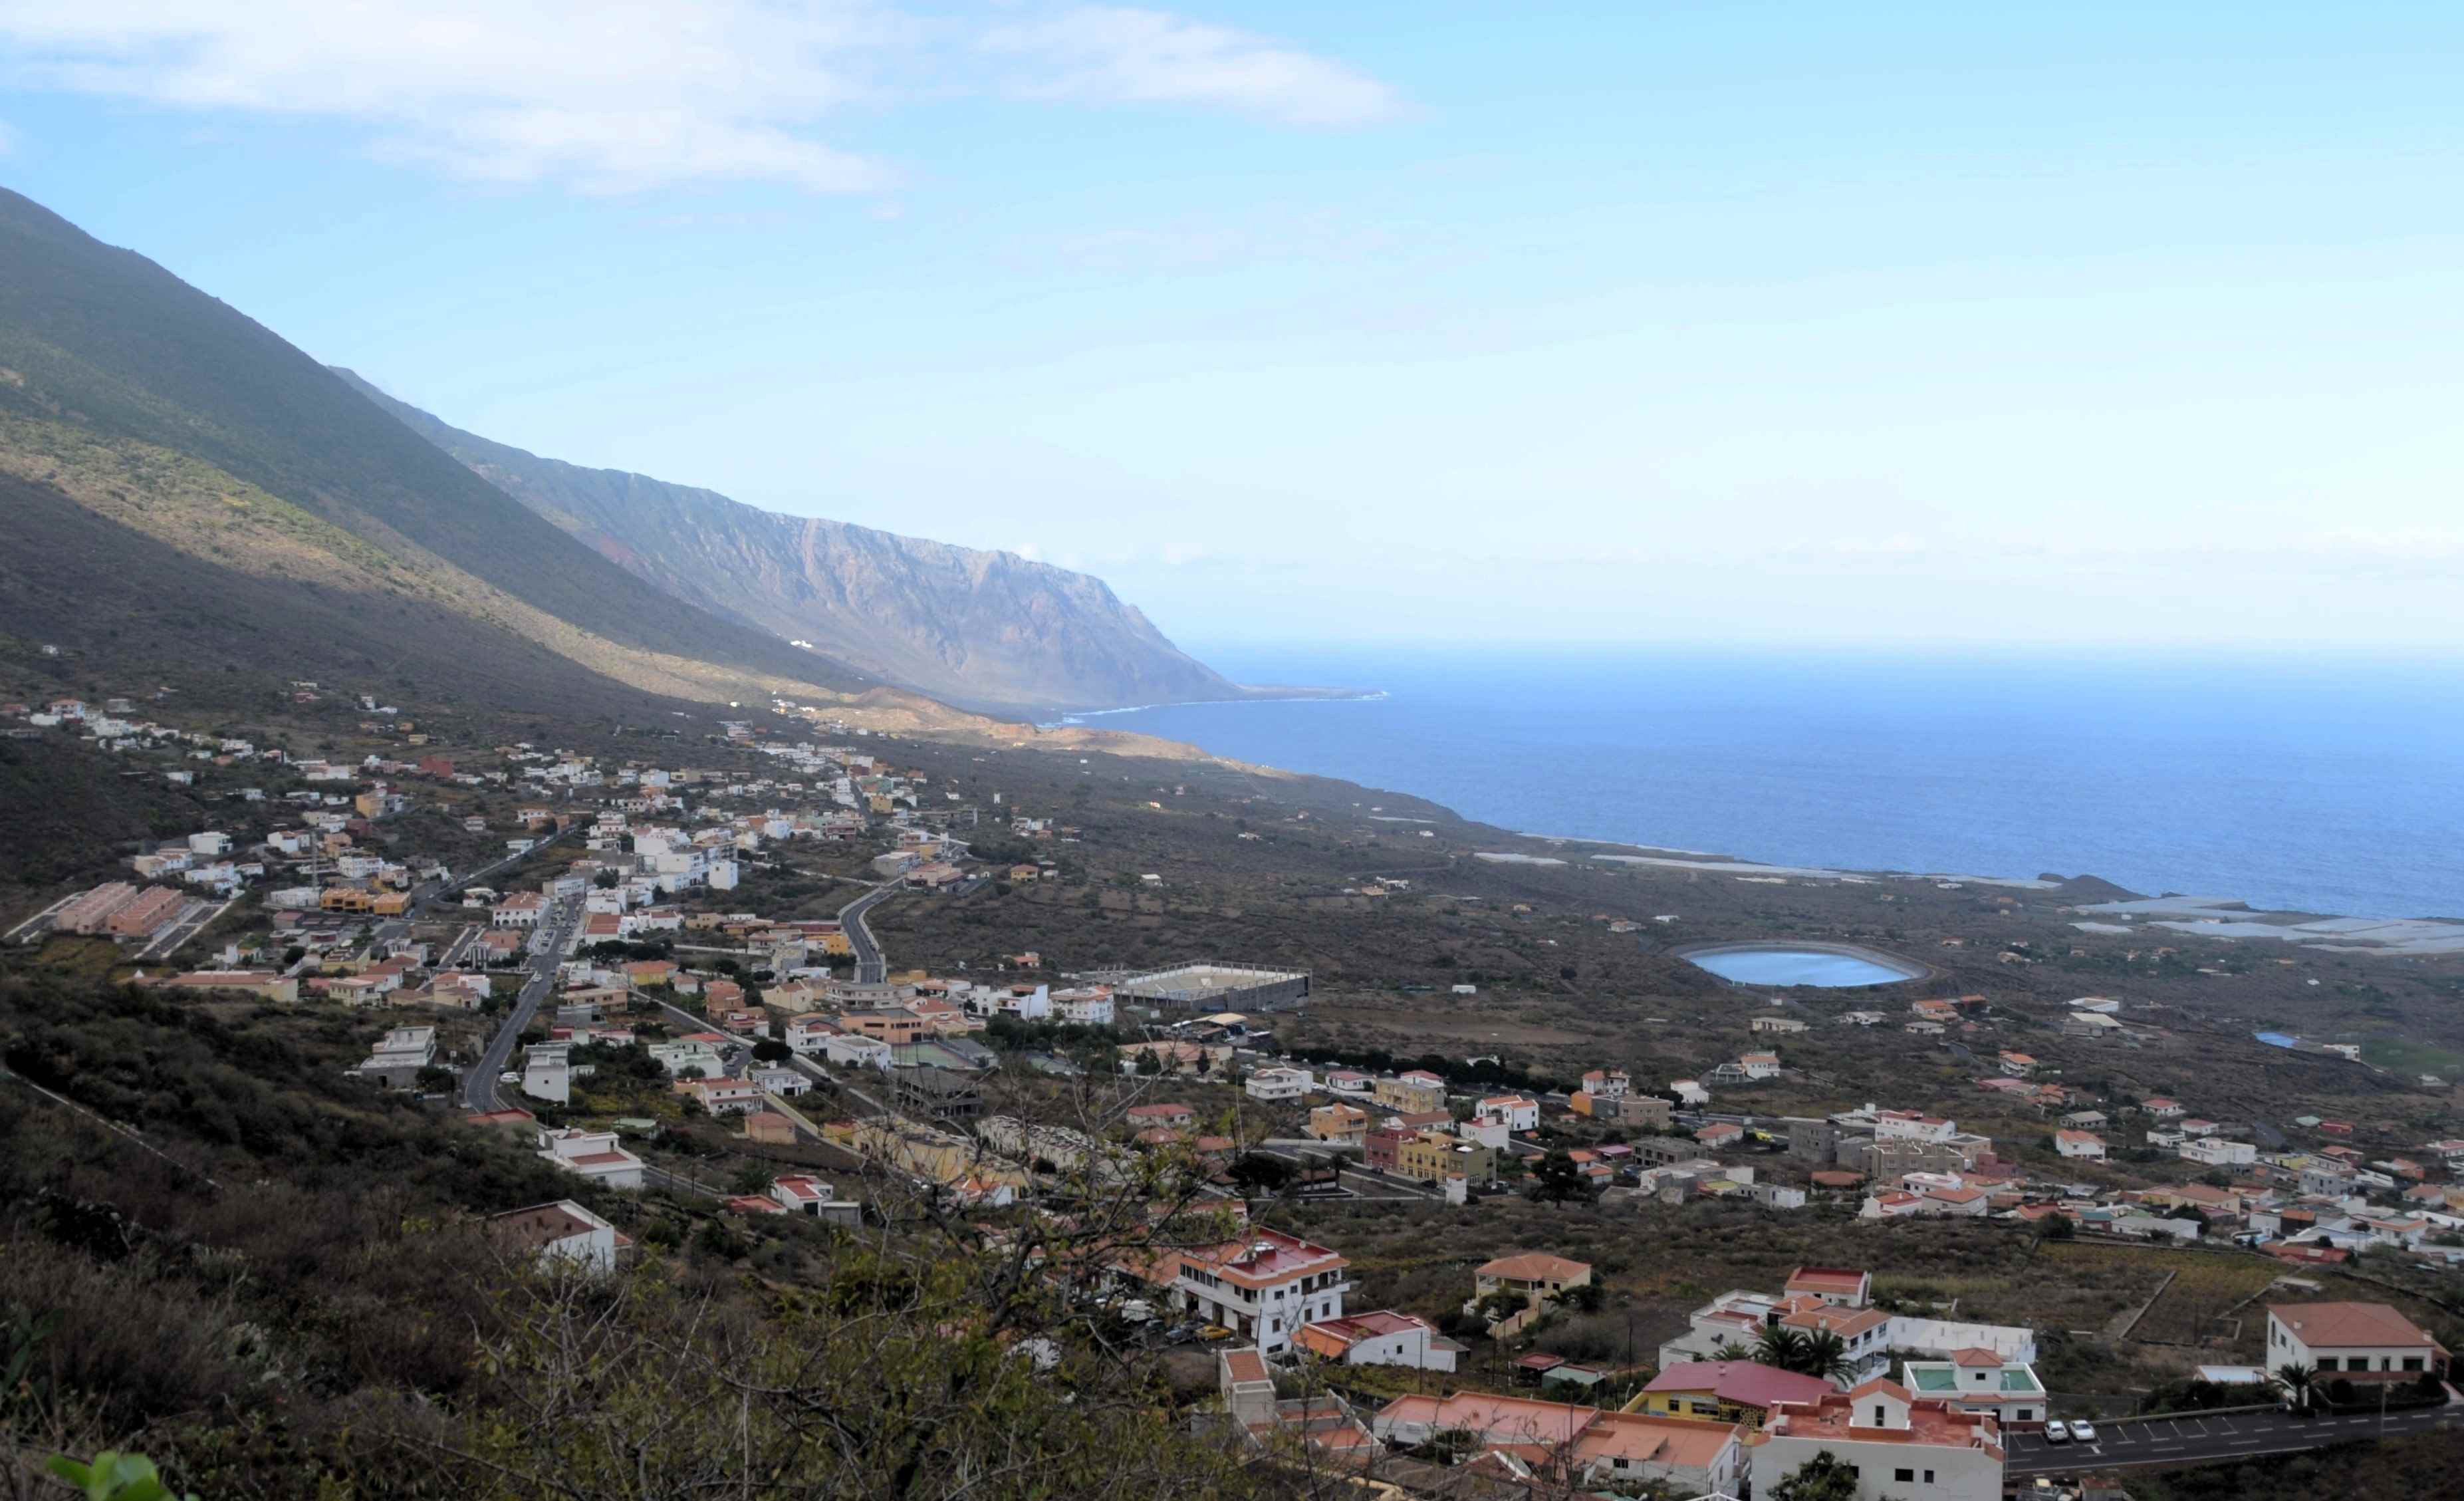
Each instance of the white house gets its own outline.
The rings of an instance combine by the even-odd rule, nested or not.
[[[1303,1327],[1296,1339],[1301,1348],[1323,1358],[1353,1365],[1378,1364],[1451,1373],[1463,1347],[1442,1336],[1429,1321],[1413,1314],[1382,1311],[1316,1321]]]
[[[2181,1159],[2214,1166],[2255,1165],[2257,1151],[2253,1143],[2217,1137],[2205,1137],[2185,1140],[2177,1149]]]
[[[2092,1132],[2064,1129],[2054,1134],[2057,1152],[2064,1158],[2102,1160],[2105,1157],[2105,1145],[2101,1138]]]
[[[487,1223],[489,1231],[509,1247],[533,1253],[542,1265],[551,1269],[562,1264],[596,1272],[613,1271],[619,1251],[632,1245],[610,1223],[569,1199],[539,1204],[492,1216]]]
[[[569,1102],[571,1070],[569,1064],[569,1048],[563,1044],[541,1044],[533,1046],[526,1050],[521,1085],[522,1092],[531,1097],[561,1104]]]
[[[768,1195],[791,1214],[800,1214],[850,1225],[860,1223],[861,1211],[857,1202],[838,1199],[832,1184],[807,1175],[790,1175],[775,1179]]]
[[[2270,1304],[2267,1308],[2267,1366],[2273,1370],[2288,1363],[2309,1365],[2321,1375],[2376,1380],[2402,1380],[2442,1367],[2448,1354],[2434,1339],[2387,1304],[2357,1302]]]
[[[1879,1111],[1873,1113],[1876,1139],[1901,1139],[1937,1143],[1948,1141],[1957,1132],[1955,1121],[1909,1111]]]
[[[1251,1098],[1263,1101],[1289,1101],[1301,1099],[1311,1089],[1312,1079],[1306,1070],[1285,1067],[1267,1067],[1251,1073],[1245,1082],[1245,1092]]]
[[[570,1129],[542,1129],[539,1135],[539,1157],[607,1187],[618,1189],[640,1189],[643,1178],[643,1162],[624,1148],[615,1134]]]
[[[718,1053],[706,1043],[695,1039],[651,1042],[647,1049],[652,1058],[660,1064],[671,1077],[691,1078],[694,1077],[715,1078],[724,1074],[723,1063]]]
[[[2048,1418],[2049,1394],[2030,1364],[2009,1360],[1995,1351],[1969,1347],[1939,1360],[1907,1360],[1903,1363],[1901,1380],[1914,1397],[1947,1398],[1962,1411],[1992,1415],[2002,1425],[2040,1426]]]
[[[1750,1451],[1753,1492],[1767,1496],[1815,1456],[1827,1453],[1853,1468],[1858,1501],[2000,1501],[2005,1455],[2000,1426],[1993,1417],[1961,1410],[1953,1402],[1940,1398],[1918,1398],[1896,1382],[1878,1378],[1813,1403],[1779,1402],[1770,1410],[1759,1444]]]
[[[1670,1089],[1682,1103],[1691,1106],[1708,1105],[1711,1098],[1710,1092],[1695,1079],[1678,1079],[1671,1082]]]
[[[1539,1123],[1539,1107],[1538,1102],[1523,1094],[1485,1097],[1479,1101],[1475,1109],[1475,1118],[1482,1120],[1491,1120],[1501,1123],[1508,1132],[1521,1132],[1535,1129]]]
[[[1174,1306],[1228,1328],[1264,1355],[1276,1356],[1290,1348],[1298,1332],[1308,1324],[1342,1317],[1344,1296],[1351,1289],[1347,1260],[1331,1249],[1279,1231],[1253,1227],[1244,1238],[1215,1247],[1181,1250],[1172,1291]]]

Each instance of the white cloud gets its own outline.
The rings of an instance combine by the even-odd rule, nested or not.
[[[1398,99],[1390,87],[1345,65],[1252,34],[1145,9],[1084,6],[991,29],[981,39],[985,50],[1050,67],[1050,74],[1027,73],[1012,82],[1012,90],[1025,97],[1113,102],[1200,102],[1294,123],[1349,125],[1387,119],[1398,112]]]
[[[486,182],[561,182],[586,191],[625,191],[688,182],[770,181],[818,192],[877,191],[895,180],[888,164],[831,143],[824,127],[847,107],[952,97],[1190,103],[1307,123],[1349,123],[1391,109],[1389,90],[1342,65],[1241,33],[1153,11],[1077,9],[928,19],[877,0],[615,0],[602,6],[537,0],[0,0],[0,82],[133,99],[200,113],[277,114],[361,125],[376,154]]]

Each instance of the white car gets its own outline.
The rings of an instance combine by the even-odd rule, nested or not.
[[[2044,1431],[2044,1437],[2049,1444],[2064,1444],[2070,1442],[2071,1430],[2065,1423],[2059,1420],[2047,1422]]]
[[[2072,1439],[2082,1444],[2093,1444],[2097,1442],[2097,1431],[2092,1422],[2083,1419],[2071,1421],[2069,1426]]]
[[[521,1076],[517,1071],[509,1071],[501,1072],[498,1076],[499,1084],[516,1084],[519,1082]]]

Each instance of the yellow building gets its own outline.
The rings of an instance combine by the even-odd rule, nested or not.
[[[1472,1183],[1486,1182],[1495,1176],[1495,1156],[1492,1148],[1431,1129],[1397,1145],[1397,1169],[1401,1176],[1427,1182],[1443,1182],[1447,1178],[1460,1175]]]
[[[1306,1130],[1308,1136],[1322,1141],[1358,1143],[1364,1139],[1368,1127],[1367,1114],[1356,1106],[1336,1102],[1312,1109]]]
[[[356,887],[340,886],[326,889],[319,896],[319,906],[322,911],[351,914],[368,914],[374,912],[377,899],[372,893]]]
[[[1446,1109],[1446,1091],[1443,1081],[1432,1075],[1417,1072],[1375,1081],[1373,1093],[1378,1103],[1402,1114],[1423,1114]]]

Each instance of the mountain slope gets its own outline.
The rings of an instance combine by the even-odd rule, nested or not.
[[[452,694],[522,708],[546,695],[576,704],[627,692],[713,702],[782,694],[810,701],[866,693],[876,686],[840,663],[666,595],[585,547],[413,434],[296,347],[134,253],[105,246],[22,196],[0,190],[0,474],[12,482],[0,505],[0,636],[69,644],[97,664],[262,673],[401,669]]]
[[[1239,696],[1243,690],[1185,654],[1099,579],[998,552],[963,548],[835,521],[768,513],[713,492],[618,471],[588,469],[538,455],[470,433],[385,394],[350,371],[336,371],[415,432],[604,556],[680,600],[782,638],[804,641],[862,671],[949,701],[978,708],[1038,711]]]

